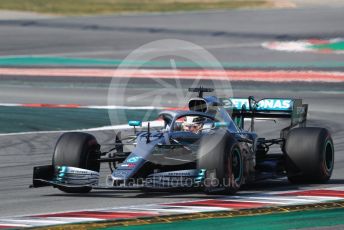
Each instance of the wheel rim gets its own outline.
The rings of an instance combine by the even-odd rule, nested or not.
[[[325,166],[328,171],[331,171],[333,167],[334,157],[334,153],[332,143],[329,141],[327,141],[325,147],[325,159],[324,157],[325,161]]]
[[[231,172],[232,175],[230,176],[233,176],[234,181],[238,184],[240,183],[242,175],[242,163],[240,151],[237,149],[236,149],[232,152],[231,157],[231,159],[229,167],[232,169]]]

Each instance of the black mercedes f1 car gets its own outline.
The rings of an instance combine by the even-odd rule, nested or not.
[[[308,105],[302,103],[302,99],[278,98],[267,98],[256,101],[252,96],[245,98],[218,98],[214,96],[202,96],[206,92],[212,92],[213,88],[189,88],[193,92],[198,92],[198,97],[191,99],[188,104],[189,111],[162,111],[159,115],[160,129],[153,129],[149,122],[144,131],[136,129],[142,125],[141,121],[129,121],[129,125],[133,127],[134,134],[123,139],[117,133],[114,143],[114,148],[105,152],[101,152],[101,147],[94,136],[88,133],[74,132],[62,134],[58,140],[54,151],[51,165],[34,167],[32,187],[52,186],[69,193],[85,193],[95,189],[132,190],[155,190],[162,191],[199,189],[207,193],[215,193],[234,194],[242,185],[265,179],[287,177],[291,183],[324,183],[330,179],[334,165],[334,148],[331,136],[326,128],[306,127],[306,122]],[[290,119],[289,125],[281,130],[277,138],[267,139],[255,132],[255,123],[256,119]],[[108,163],[111,173],[107,176],[106,185],[99,185],[100,163]],[[274,144],[280,151],[271,154],[269,150]],[[124,151],[126,146],[132,147],[130,151]]]

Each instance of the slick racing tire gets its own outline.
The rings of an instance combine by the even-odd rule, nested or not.
[[[77,132],[72,132],[68,133],[65,133],[61,135],[56,144],[53,156],[52,163],[54,167],[59,166],[68,166],[91,170],[94,171],[99,172],[100,167],[100,163],[96,160],[99,156],[99,151],[100,147],[96,139],[93,135],[85,133]],[[92,190],[89,188],[58,188],[61,190],[68,193],[86,193]]]
[[[300,128],[292,129],[286,138],[285,149],[286,158],[285,164],[288,178],[290,182],[298,184],[303,183],[326,183],[331,177],[334,165],[334,148],[331,136],[328,130],[324,128],[306,127],[304,128]]]
[[[240,188],[243,182],[243,156],[238,141],[230,134],[224,130],[218,130],[215,134],[211,134],[204,137],[201,141],[200,150],[199,148],[197,165],[198,169],[206,169],[206,175],[204,181],[204,192],[208,194],[235,194]]]

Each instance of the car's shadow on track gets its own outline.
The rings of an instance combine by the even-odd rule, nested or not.
[[[138,198],[142,199],[147,198],[178,198],[203,199],[207,196],[201,191],[191,191],[187,192],[183,191],[174,191],[170,192],[164,191],[163,192],[157,191],[147,191],[133,190],[129,191],[125,190],[126,191],[120,190],[94,190],[89,193],[84,194],[80,193],[64,193],[62,192],[43,195],[49,197],[78,197],[109,198],[113,199],[114,198]],[[215,195],[211,197],[216,197]]]
[[[259,192],[259,191],[263,192],[287,190],[288,190],[311,189],[337,187],[334,185],[343,185],[344,187],[344,179],[333,179],[326,183],[320,184],[294,184],[290,183],[287,179],[282,179],[284,180],[268,180],[251,184],[247,185],[244,185],[241,190],[244,191],[255,191]]]
[[[198,190],[184,191],[180,191],[176,190],[172,191],[150,191],[130,190],[132,191],[124,190],[93,190],[92,192],[84,194],[77,193],[79,194],[64,193],[62,192],[44,195],[44,196],[49,197],[77,197],[110,198],[138,198],[142,199],[149,198],[161,198],[176,199],[185,198],[196,199],[215,198],[219,198],[225,195],[207,195],[202,192]],[[241,190],[235,195],[251,195],[257,193],[264,193],[282,191],[297,190],[310,189],[322,189],[326,188],[329,189],[332,187],[336,187],[336,185],[344,185],[344,179],[331,179],[328,183],[324,184],[292,184],[286,180],[269,180],[248,185],[243,186]]]

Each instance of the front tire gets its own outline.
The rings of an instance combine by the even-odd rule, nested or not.
[[[223,130],[219,130],[217,133],[205,136],[201,142],[201,146],[198,153],[199,158],[197,164],[198,169],[206,169],[206,175],[204,185],[204,192],[208,194],[235,194],[240,188],[244,180],[243,179],[243,158],[241,149],[238,142],[234,137],[234,136]]]
[[[288,178],[291,183],[324,183],[328,181],[332,175],[334,164],[334,150],[332,138],[328,130],[324,128],[303,127],[305,128],[297,128],[291,130],[287,137],[285,146],[286,162],[286,169]]]
[[[68,166],[91,170],[94,171],[99,172],[100,167],[100,163],[96,160],[99,156],[99,151],[100,147],[96,139],[93,135],[87,133],[75,132],[71,132],[69,133],[65,133],[61,135],[56,144],[53,156],[52,163],[54,167],[61,166]],[[69,193],[86,193],[91,191],[91,188],[58,188],[62,191]]]

